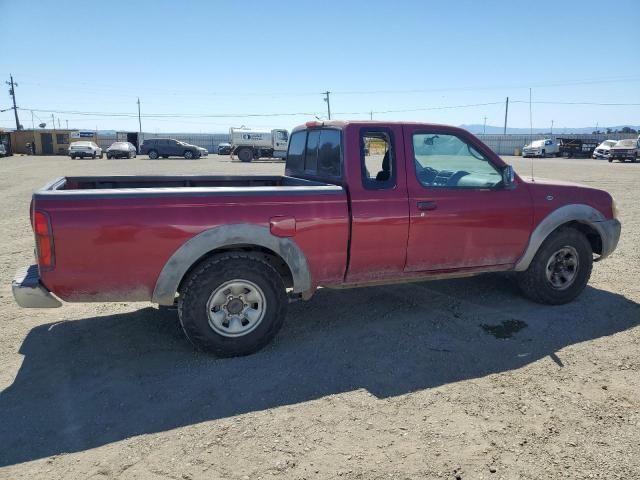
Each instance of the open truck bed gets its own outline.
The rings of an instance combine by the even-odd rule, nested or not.
[[[112,194],[134,193],[145,194],[155,193],[170,194],[201,193],[239,193],[248,189],[260,189],[256,192],[272,192],[280,189],[287,192],[306,191],[335,191],[341,188],[332,184],[286,176],[190,176],[186,175],[168,176],[158,175],[156,176],[112,176],[60,177],[36,192],[35,196],[55,192],[76,195],[80,193],[88,194],[94,193],[103,195],[107,193]]]

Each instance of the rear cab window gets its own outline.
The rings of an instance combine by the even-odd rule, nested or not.
[[[342,178],[342,146],[340,130],[328,128],[295,131],[290,137],[285,171],[285,175],[305,178],[324,179],[334,182]]]

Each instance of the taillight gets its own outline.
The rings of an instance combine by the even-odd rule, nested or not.
[[[49,270],[53,269],[55,265],[55,257],[53,239],[49,216],[45,213],[41,211],[35,211],[33,215],[33,226],[36,239],[36,247],[39,269]]]

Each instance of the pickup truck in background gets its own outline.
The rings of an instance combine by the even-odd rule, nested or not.
[[[527,157],[535,157],[544,158],[548,156],[558,156],[560,151],[558,142],[552,139],[542,139],[533,141],[527,145],[522,149],[522,156],[526,158]]]
[[[638,160],[640,139],[637,140],[633,139],[624,139],[617,142],[610,150],[608,160],[610,163],[614,160],[618,160],[625,163],[628,160],[635,163]]]
[[[330,121],[310,122],[294,130],[290,138],[285,171],[283,176],[141,176],[61,177],[33,194],[31,217],[35,237],[37,264],[19,270],[13,282],[13,295],[21,307],[58,307],[65,302],[150,301],[167,307],[177,303],[179,319],[185,334],[195,346],[222,356],[246,355],[258,350],[272,339],[282,324],[290,299],[310,299],[317,287],[340,288],[471,276],[487,272],[514,272],[523,293],[536,302],[555,305],[569,302],[582,292],[590,277],[593,261],[608,257],[616,248],[621,229],[614,200],[606,191],[566,182],[521,178],[475,136],[459,128],[434,124]]]

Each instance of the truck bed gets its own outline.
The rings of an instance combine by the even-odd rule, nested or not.
[[[99,195],[125,193],[131,194],[135,193],[145,196],[149,194],[220,193],[244,193],[250,190],[263,193],[278,191],[293,193],[297,191],[341,191],[340,187],[332,184],[286,176],[159,176],[109,176],[61,177],[48,184],[35,194],[44,194],[57,192],[77,195],[94,193]]]
[[[150,301],[161,270],[178,248],[197,235],[220,226],[249,225],[269,230],[272,222],[282,218],[293,219],[295,227],[284,235],[290,237],[305,254],[315,282],[334,283],[342,279],[346,268],[349,230],[348,204],[346,191],[342,186],[285,176],[80,176],[59,178],[35,192],[32,209],[45,212],[50,218],[55,250],[55,269],[41,272],[43,285],[65,301]]]

